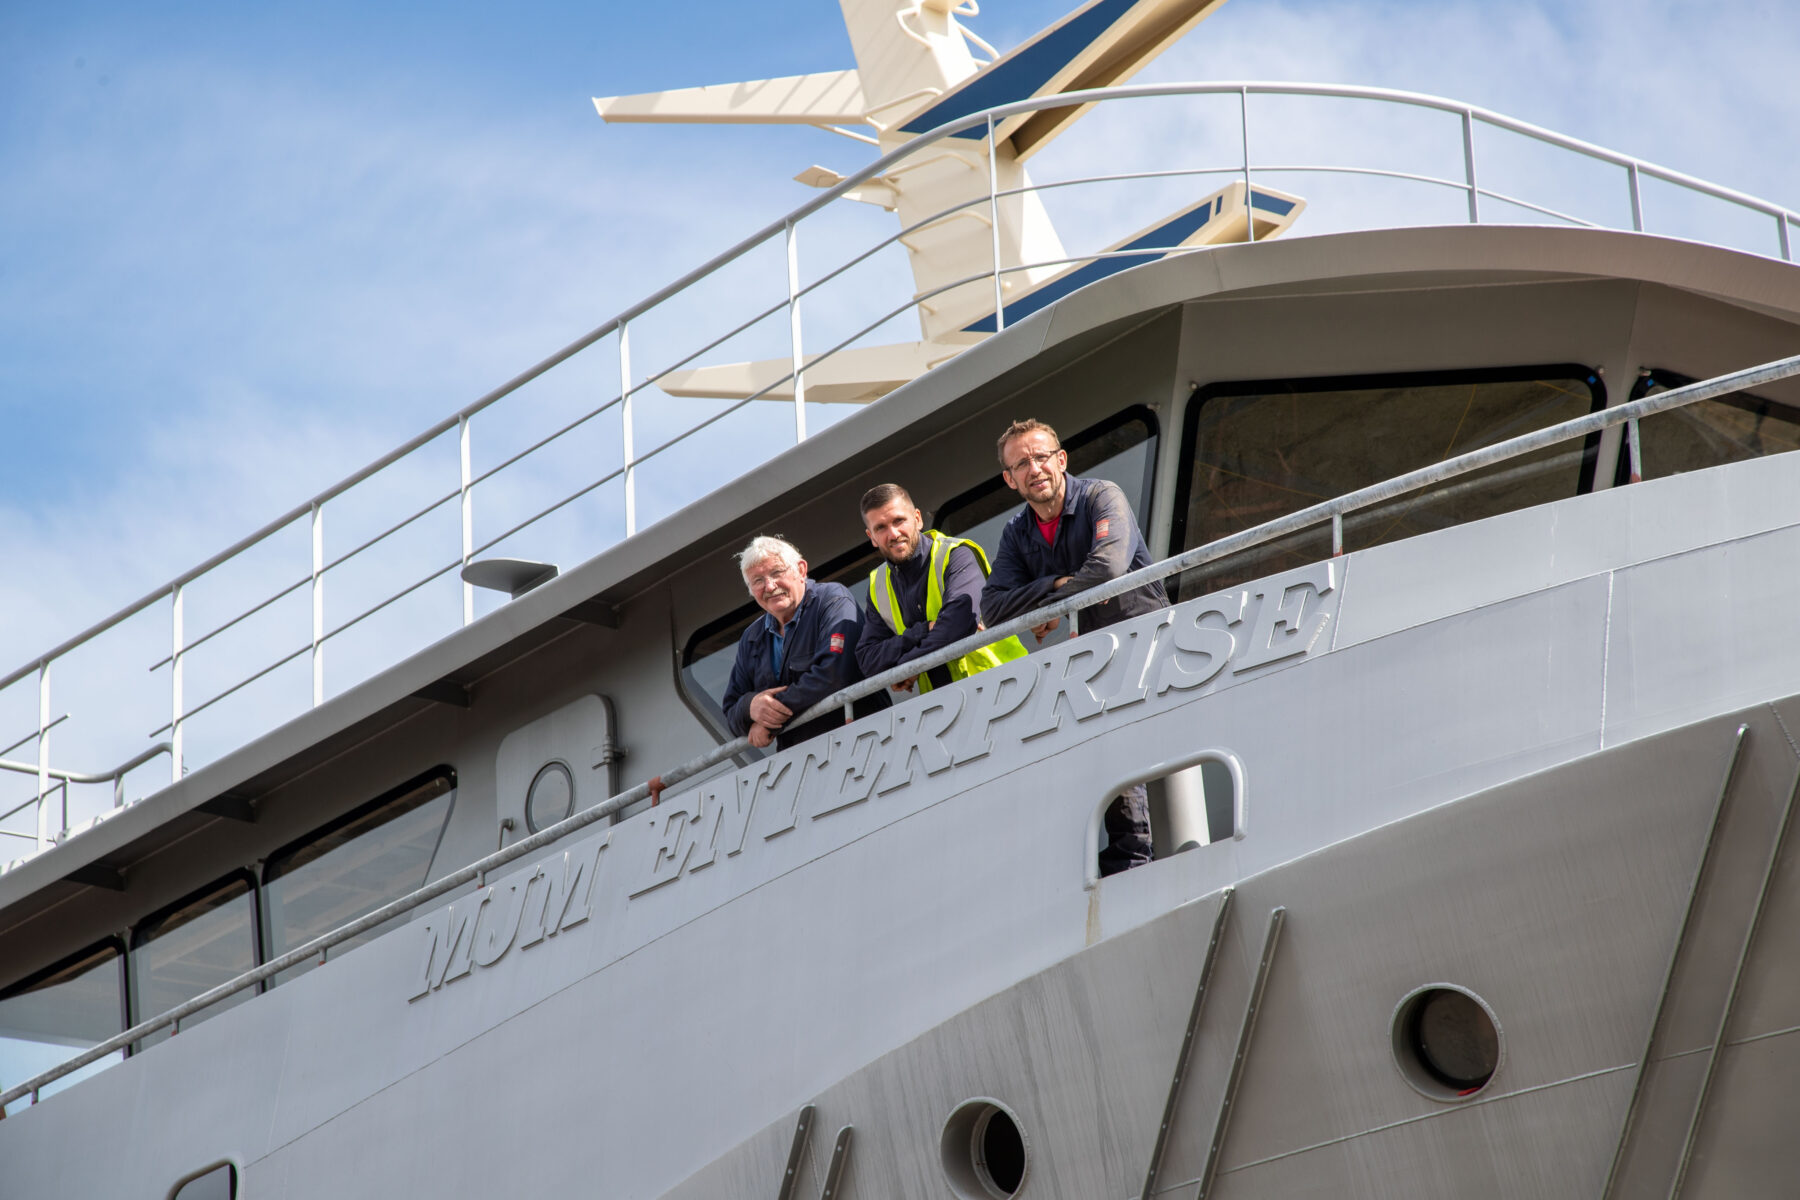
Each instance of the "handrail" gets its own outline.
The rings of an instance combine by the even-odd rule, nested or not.
[[[31,775],[42,775],[67,782],[90,784],[113,782],[115,789],[115,807],[123,802],[120,792],[123,778],[126,774],[161,754],[172,752],[172,745],[166,741],[155,744],[108,772],[93,774],[24,763],[0,758],[0,769]],[[11,816],[18,808],[4,815]]]
[[[249,684],[311,651],[314,677],[313,705],[324,702],[322,648],[331,638],[622,475],[628,537],[634,530],[634,472],[663,451],[697,436],[755,400],[788,386],[794,404],[803,405],[805,374],[931,295],[949,292],[993,275],[997,322],[1003,318],[1002,277],[1064,264],[1141,256],[1141,251],[1104,251],[1041,264],[1003,264],[997,242],[991,269],[909,299],[822,352],[804,353],[800,338],[799,305],[847,271],[901,242],[912,231],[1029,191],[1174,175],[1224,174],[1250,181],[1254,173],[1313,172],[1373,175],[1468,192],[1470,221],[1480,222],[1481,199],[1495,199],[1571,224],[1589,224],[1570,214],[1476,184],[1475,122],[1624,169],[1630,193],[1632,229],[1644,229],[1641,180],[1645,175],[1777,220],[1781,258],[1792,260],[1790,225],[1800,229],[1800,212],[1472,105],[1420,93],[1329,84],[1222,82],[1125,85],[1033,98],[964,116],[912,139],[864,166],[781,218],[761,228],[394,449],[211,557],[1,678],[0,690],[39,672],[40,713],[48,714],[51,663],[162,600],[171,600],[172,648],[150,668],[171,667],[169,717],[151,736],[171,731],[174,779],[184,770],[183,723]],[[802,286],[795,263],[797,225],[855,188],[919,162],[921,152],[949,138],[992,134],[995,125],[1017,115],[1110,101],[1185,96],[1235,97],[1244,106],[1243,165],[1059,180],[1001,189],[990,165],[987,194],[955,205],[880,240]],[[1464,180],[1370,167],[1255,163],[1249,136],[1248,107],[1252,95],[1360,100],[1435,110],[1460,118]],[[792,369],[754,395],[734,401],[640,454],[631,452],[631,396],[761,322],[776,318],[785,305],[790,316]],[[634,383],[626,343],[629,323],[780,236],[788,247],[787,301],[759,308],[747,321]],[[479,473],[471,471],[470,419],[613,333],[618,335],[620,394]],[[473,488],[617,405],[623,412],[623,464],[478,545],[473,532]],[[322,579],[340,566],[454,499],[461,499],[461,556],[333,627],[325,620]],[[460,431],[462,470],[459,485],[333,558],[323,554],[323,506],[454,429]],[[184,656],[310,584],[313,613],[311,637],[301,651],[279,659],[193,708],[184,708],[181,667]],[[183,589],[214,569],[305,518],[311,518],[314,552],[308,573],[277,581],[275,593],[189,642],[182,634]],[[472,594],[464,583],[463,623],[473,620]],[[804,437],[803,412],[796,412],[796,436]]]
[[[1471,116],[1495,127],[1531,137],[1764,213],[1800,222],[1800,213],[1744,193],[1482,108],[1422,93],[1365,87],[1256,81],[1133,85],[1075,91],[1012,103],[960,118],[921,135],[848,176],[839,183],[663,287],[421,433],[143,597],[0,678],[0,689],[21,680],[46,660],[55,659],[241,552],[446,432],[646,312],[784,231],[787,223],[799,221],[879,175],[924,146],[985,123],[990,114],[997,122],[1014,115],[1112,100],[1217,94],[1294,95],[1386,101]]]
[[[796,726],[841,708],[847,711],[854,702],[995,642],[1162,578],[1476,470],[1609,428],[1710,398],[1800,376],[1800,354],[1667,391],[1502,441],[1334,498],[1149,565],[1004,622],[840,690],[791,719]],[[268,979],[322,952],[459,888],[648,797],[648,783],[641,783],[422,887],[100,1043],[52,1069],[0,1093],[0,1108],[183,1018]],[[679,783],[752,749],[748,739],[740,736],[663,774],[665,786]]]

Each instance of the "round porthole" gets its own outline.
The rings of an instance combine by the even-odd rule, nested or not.
[[[552,761],[540,769],[529,786],[525,804],[525,817],[528,831],[536,833],[570,816],[573,812],[574,798],[573,779],[568,767],[560,761]]]
[[[1492,1011],[1481,998],[1465,988],[1447,984],[1433,984],[1413,991],[1398,1004],[1393,1019],[1392,1037],[1395,1060],[1405,1080],[1418,1091],[1434,1100],[1451,1101],[1466,1099],[1483,1089],[1499,1068],[1502,1050],[1500,1029]]]
[[[1002,1200],[1019,1194],[1027,1175],[1030,1148],[1015,1114],[995,1099],[976,1098],[959,1105],[946,1120],[941,1138],[942,1166],[955,1194],[965,1200]]]

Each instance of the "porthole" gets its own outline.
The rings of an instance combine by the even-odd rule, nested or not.
[[[1029,1143],[1015,1114],[999,1101],[979,1097],[960,1104],[947,1118],[941,1137],[942,1167],[954,1193],[965,1200],[1001,1200],[1021,1194],[1029,1166]]]
[[[1499,1068],[1503,1051],[1500,1027],[1487,1003],[1474,993],[1456,985],[1439,983],[1420,988],[1406,996],[1395,1009],[1391,1034],[1395,1061],[1405,1079],[1416,1090],[1433,1099],[1450,1102],[1466,1099],[1484,1089]]]
[[[525,804],[525,814],[528,830],[532,833],[539,832],[570,816],[574,809],[574,783],[569,769],[562,761],[551,761],[539,770],[529,786]]]

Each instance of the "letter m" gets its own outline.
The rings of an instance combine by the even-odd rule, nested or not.
[[[468,974],[472,965],[472,930],[474,919],[491,894],[487,888],[462,898],[432,915],[425,923],[420,965],[409,1000],[418,1000],[448,981]]]

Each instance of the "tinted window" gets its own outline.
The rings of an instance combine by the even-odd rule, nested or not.
[[[1645,480],[1800,449],[1800,410],[1755,395],[1742,393],[1697,402],[1638,421],[1639,476]],[[1631,399],[1652,395],[1694,382],[1691,378],[1656,369],[1641,376]],[[1630,467],[1626,456],[1621,454],[1617,483],[1627,482]]]
[[[124,1030],[124,953],[118,940],[111,939],[76,955],[5,990],[0,996],[0,1090],[19,1084]],[[123,1058],[122,1051],[49,1084],[42,1093],[48,1095]],[[9,1112],[31,1103],[28,1097],[15,1102]]]
[[[272,959],[426,884],[429,870],[453,800],[455,775],[444,769],[396,789],[271,856],[264,871],[264,901],[267,913],[267,958]],[[407,917],[402,915],[275,976],[278,984],[374,938]]]
[[[1323,501],[1509,438],[1585,415],[1605,405],[1603,384],[1585,367],[1561,366],[1515,370],[1217,385],[1197,393],[1187,412],[1174,532],[1177,546],[1189,550]],[[1591,488],[1597,437],[1550,447],[1350,515],[1344,520],[1344,548],[1351,551],[1566,497]],[[1180,593],[1192,596],[1331,556],[1329,524],[1199,567],[1181,577]]]
[[[138,1021],[154,1017],[257,966],[254,884],[247,874],[240,874],[186,899],[144,922],[133,934],[132,951],[133,1015]],[[252,997],[257,989],[247,988],[182,1021],[184,1026],[209,1018]],[[173,1029],[167,1026],[137,1042],[137,1049],[144,1049],[172,1035]]]

